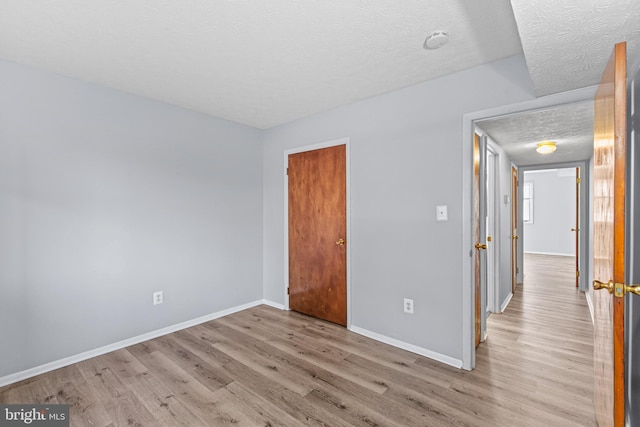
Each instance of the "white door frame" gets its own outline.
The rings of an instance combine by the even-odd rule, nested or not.
[[[578,161],[574,162],[566,162],[541,165],[525,166],[520,167],[519,172],[519,179],[524,183],[524,172],[531,171],[553,169],[580,168],[581,179],[579,205],[579,251],[578,255],[580,273],[579,290],[585,291],[590,285],[590,281],[588,277],[589,267],[589,215],[591,202],[588,197],[590,193],[590,174],[587,161]],[[524,237],[524,230],[522,216],[521,214],[519,220],[519,225],[523,231]],[[524,245],[522,245],[522,258],[524,255]],[[523,204],[521,195],[520,203]],[[575,197],[575,193],[572,193],[572,197]],[[589,305],[592,302],[588,301]]]
[[[347,329],[351,329],[351,251],[350,214],[351,210],[350,201],[350,137],[338,139],[284,150],[284,169],[283,173],[284,179],[284,287],[283,291],[284,295],[284,306],[285,310],[290,310],[288,289],[289,287],[289,250],[288,239],[289,235],[288,224],[288,177],[287,173],[288,161],[288,156],[292,154],[310,151],[342,145],[345,145],[346,157],[346,247],[347,276],[346,278],[347,306]]]
[[[488,187],[487,186],[488,179],[487,158],[488,151],[487,147],[488,139],[487,135],[476,130],[479,136],[478,170],[479,189],[478,193],[479,201],[479,215],[478,219],[479,223],[479,243],[488,245],[487,238],[487,216],[488,208],[487,203],[488,199],[487,194]],[[488,291],[488,249],[483,250],[479,250],[477,254],[480,264],[480,329],[480,342],[485,341],[486,335],[486,322],[487,318],[486,307],[486,302]]]
[[[492,241],[488,245],[490,249],[487,250],[487,301],[486,310],[495,313],[499,310],[499,292],[497,288],[499,274],[500,260],[499,254],[501,250],[500,227],[500,206],[498,206],[499,196],[499,175],[498,171],[500,159],[499,154],[487,143],[487,165],[488,169],[487,178],[487,202],[488,216],[487,233],[492,237]]]
[[[533,99],[529,101],[464,114],[462,118],[462,169],[462,251],[461,255],[462,273],[462,369],[472,370],[475,366],[475,333],[474,303],[475,299],[473,262],[474,246],[472,233],[473,227],[473,191],[473,136],[475,128],[475,121],[567,104],[577,102],[593,100],[597,86],[589,87]]]

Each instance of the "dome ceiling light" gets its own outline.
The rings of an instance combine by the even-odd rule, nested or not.
[[[556,148],[556,143],[552,141],[544,141],[537,144],[537,146],[536,151],[541,154],[550,154],[556,151],[557,147]]]

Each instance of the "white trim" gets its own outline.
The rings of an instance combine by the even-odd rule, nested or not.
[[[487,204],[488,213],[492,214],[491,219],[491,223],[493,241],[487,253],[487,271],[493,273],[487,275],[487,308],[490,312],[494,312],[498,307],[500,275],[501,231],[500,174],[499,168],[501,159],[500,155],[494,147],[492,147],[493,142],[487,137],[486,145],[487,153],[487,168],[489,165],[489,153],[493,158],[493,168],[488,168],[487,183],[491,180],[493,181],[493,186],[487,185]],[[487,317],[485,313],[485,336],[486,334],[486,321]],[[490,203],[491,198],[493,202],[492,207]]]
[[[591,293],[587,292],[585,292],[586,299],[588,306],[592,322],[592,325],[595,325],[594,312],[594,308],[593,304],[592,297]]]
[[[548,169],[536,169],[528,171],[524,171],[528,174],[545,173],[556,172],[557,174],[558,168],[550,168]]]
[[[493,283],[494,285],[492,291],[493,297],[490,308],[492,313],[497,312],[500,305],[500,277],[501,255],[503,248],[501,224],[502,216],[502,189],[500,165],[504,154],[503,150],[487,135],[487,142],[486,146],[489,153],[490,151],[494,157],[494,201],[493,248],[493,258],[494,262],[493,269],[494,274]]]
[[[513,296],[513,294],[511,291],[503,303],[500,308],[500,313],[502,313],[505,311]]]
[[[474,332],[475,324],[473,299],[475,292],[473,278],[473,250],[472,246],[473,216],[471,211],[473,207],[472,199],[473,141],[474,125],[472,119],[465,115],[463,119],[462,152],[462,202],[461,206],[462,224],[462,283],[463,287],[462,298],[462,365],[464,369],[471,370],[475,365],[475,337]]]
[[[289,296],[287,290],[289,286],[289,258],[288,235],[288,176],[286,172],[288,165],[288,155],[293,154],[341,145],[345,145],[346,157],[346,222],[347,234],[346,238],[347,286],[347,329],[351,324],[351,228],[350,224],[351,212],[351,195],[350,184],[351,180],[350,159],[350,138],[347,137],[315,144],[288,149],[284,151],[284,244],[284,309],[289,311]]]
[[[460,254],[463,290],[462,295],[462,361],[464,369],[472,369],[475,365],[475,340],[474,329],[475,325],[474,312],[474,290],[472,257],[473,253],[472,232],[472,199],[473,143],[474,121],[513,114],[593,99],[597,86],[584,88],[542,97],[527,101],[464,114],[462,118],[461,156],[462,166],[462,190],[461,194],[462,202],[462,250]]]
[[[411,344],[392,338],[355,326],[352,326],[348,329],[353,332],[392,346],[412,352],[417,354],[457,368],[462,368],[462,361],[418,346]]]
[[[262,304],[269,306],[273,308],[281,310],[285,310],[285,306],[282,304],[278,303],[268,300],[264,299],[263,301],[262,299]]]
[[[237,306],[166,327],[107,345],[54,361],[35,367],[1,377],[0,378],[0,387],[4,386],[51,371],[98,356],[143,342],[213,320],[241,311],[263,304],[271,305],[264,300],[259,300],[249,303]]]
[[[555,256],[574,257],[576,256],[574,254],[558,253],[548,252],[528,251],[524,251],[525,254],[545,255]]]

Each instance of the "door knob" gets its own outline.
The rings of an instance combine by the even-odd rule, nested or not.
[[[344,246],[346,242],[345,241],[344,239],[340,239],[336,241],[336,245],[343,246]]]
[[[625,288],[625,292],[632,293],[636,295],[640,295],[640,285],[634,285],[628,286],[630,285],[625,285],[624,288]]]
[[[611,279],[610,281],[606,283],[597,280],[593,280],[593,289],[595,290],[599,290],[606,289],[609,293],[613,293],[614,287],[614,283]]]
[[[485,244],[476,243],[475,246],[475,248],[479,250],[479,249],[483,249],[485,250],[487,249],[487,245]]]
[[[597,280],[593,280],[593,286],[594,290],[606,289],[610,294],[614,293],[616,297],[623,297],[625,293],[632,293],[636,295],[640,295],[640,285],[629,285],[615,282],[611,280],[605,283]]]

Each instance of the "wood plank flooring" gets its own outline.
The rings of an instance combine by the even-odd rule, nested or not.
[[[468,373],[402,350],[382,344],[337,326],[294,313],[261,306],[47,373],[0,389],[0,403],[70,403],[71,426],[216,426],[220,425],[273,426],[313,425],[318,426],[593,426],[592,328],[584,295],[574,290],[571,259],[526,255],[525,279],[505,313],[492,315],[488,322],[489,339],[478,348],[476,369]]]

